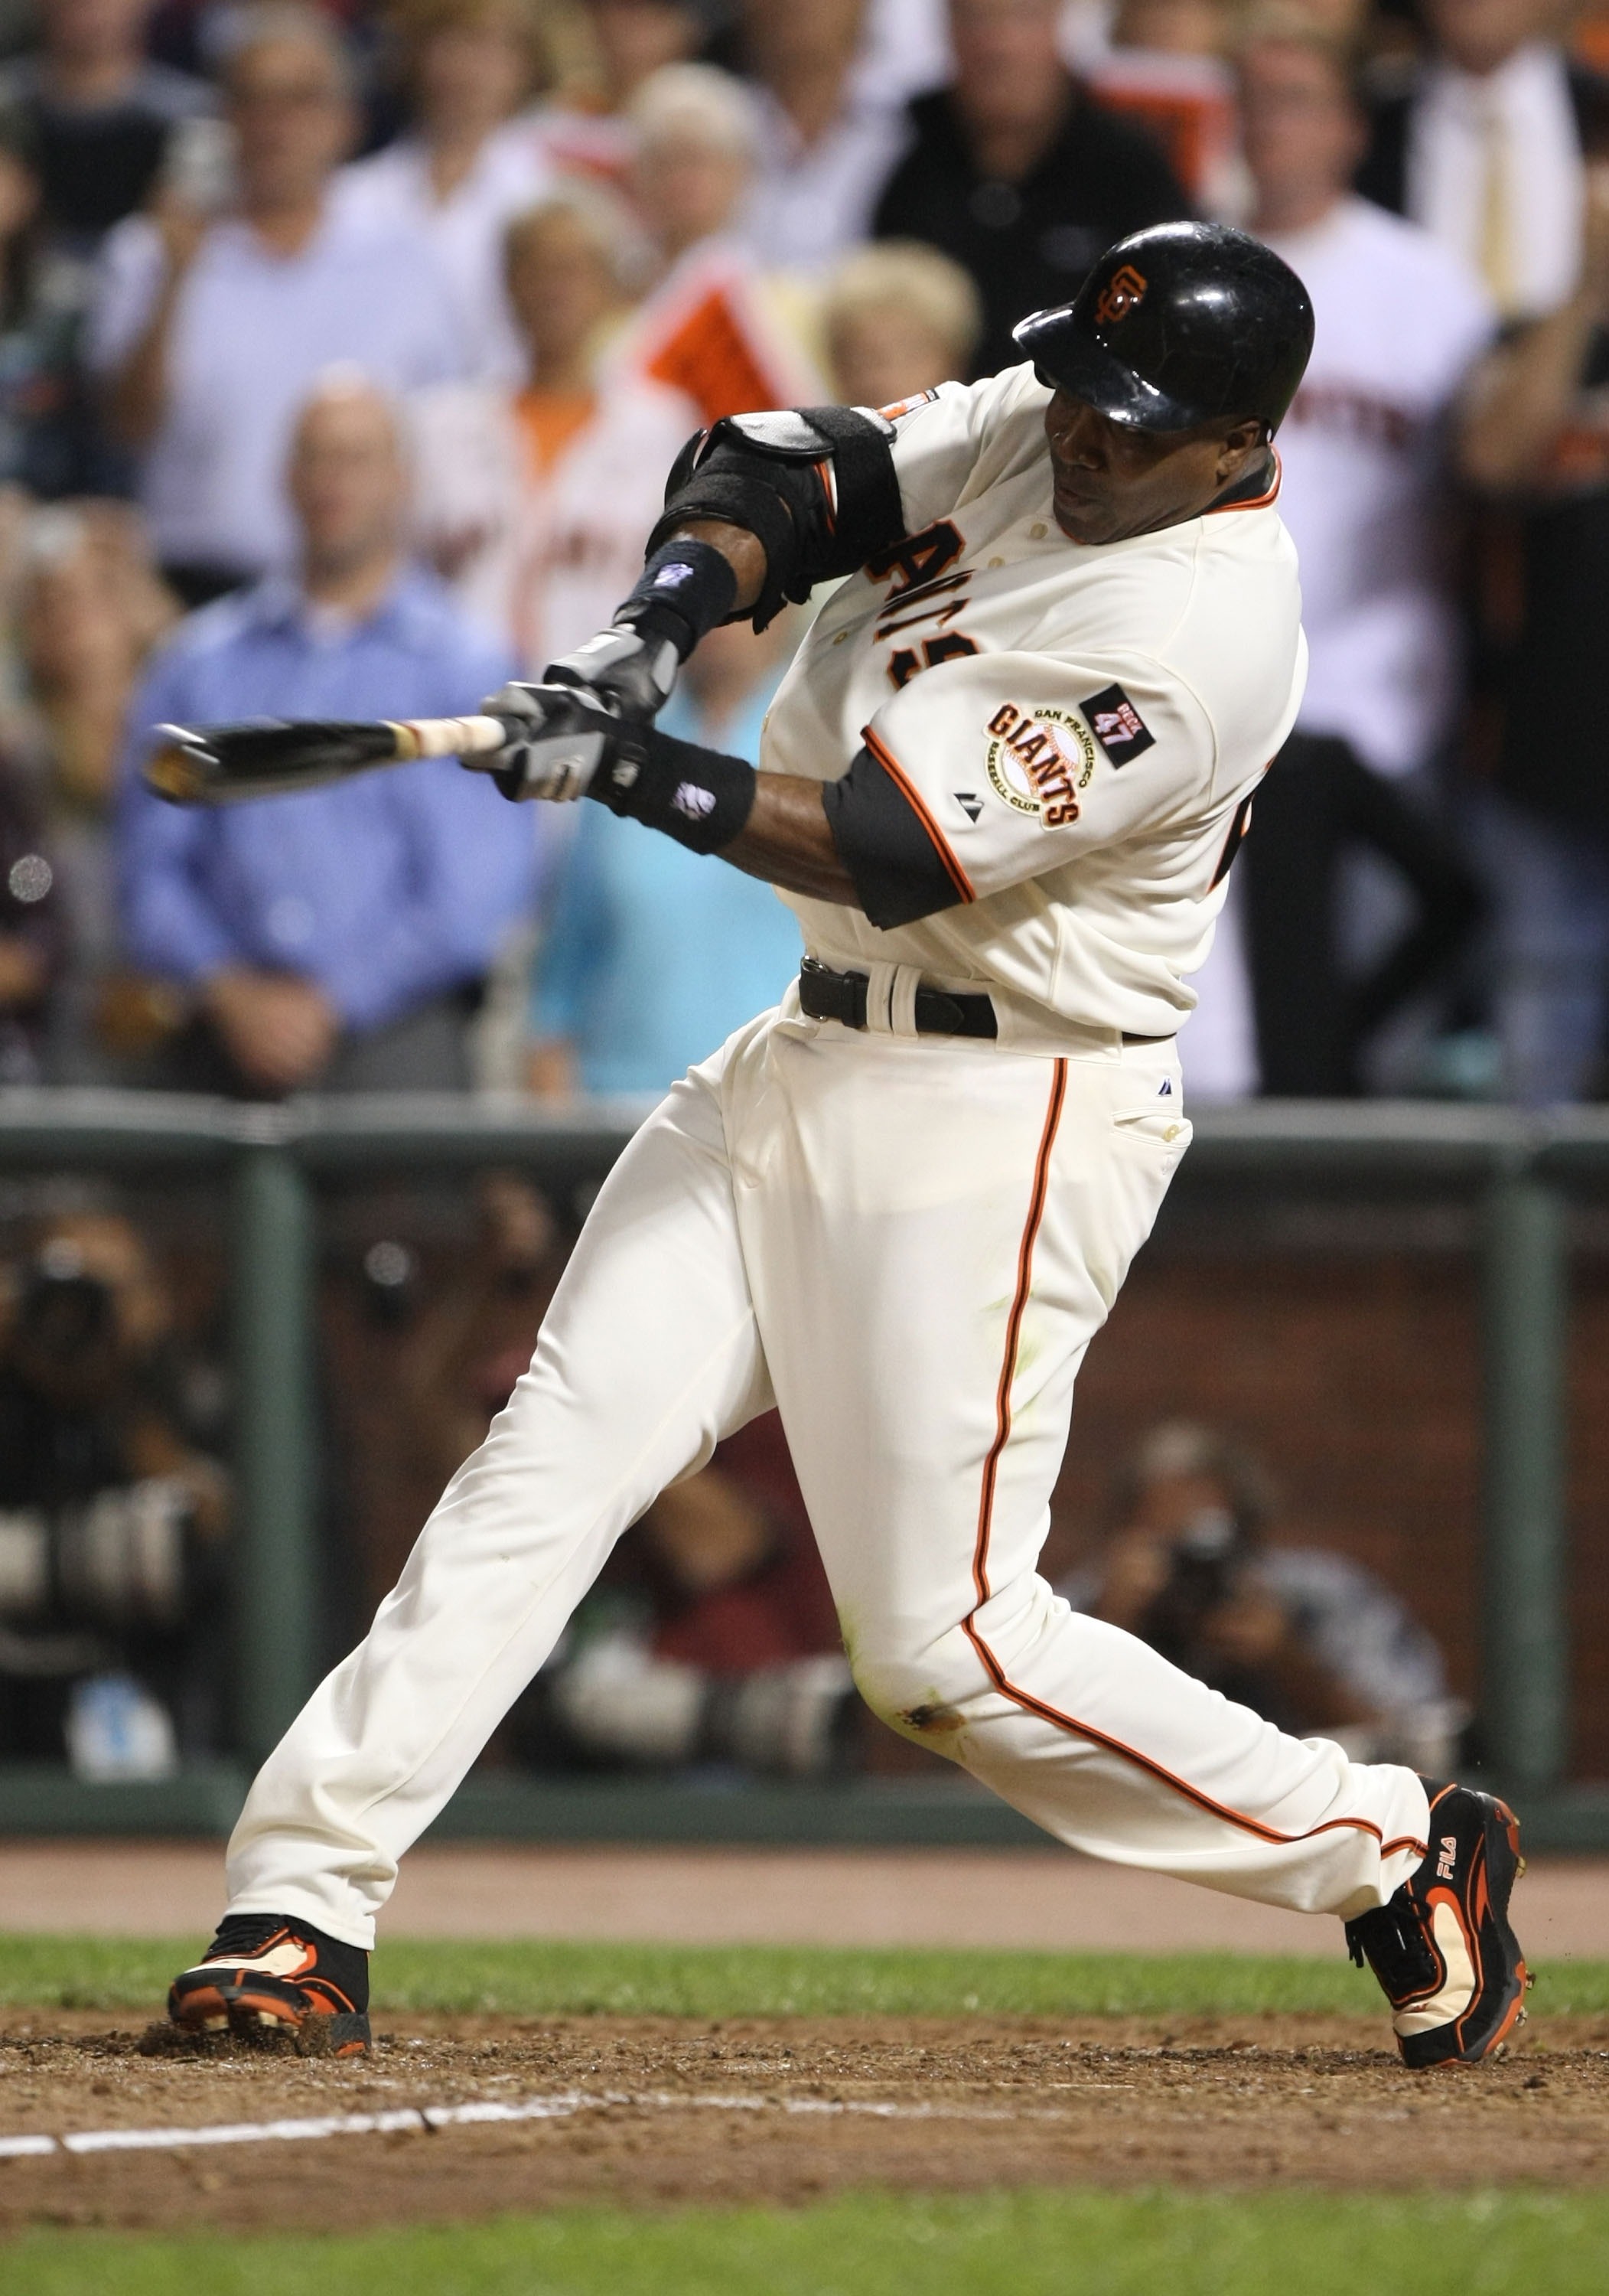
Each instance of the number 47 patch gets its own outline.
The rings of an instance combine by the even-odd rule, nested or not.
[[[1115,684],[1080,702],[1079,709],[1114,768],[1123,766],[1156,744],[1154,737],[1122,686]]]

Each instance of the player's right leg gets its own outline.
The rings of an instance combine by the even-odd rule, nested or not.
[[[781,1027],[747,1137],[769,1144],[757,1190],[738,1197],[756,1308],[782,1416],[862,1693],[896,1729],[955,1760],[1054,1835],[1082,1851],[1278,1906],[1340,1916],[1391,1998],[1404,2055],[1414,2064],[1487,2054],[1518,2019],[1526,1974],[1506,1915],[1518,1851],[1513,1816],[1488,1796],[1427,1787],[1406,1768],[1353,1763],[1337,1743],[1295,1739],[1186,1675],[1141,1641],[1058,1600],[1038,1570],[1079,1366],[1151,1224],[1186,1136],[1172,1046],[1115,1048],[1057,1062],[970,1046],[853,1036],[836,1023]]]
[[[721,1093],[723,1054],[679,1085],[633,1141],[602,1189],[545,1319],[534,1361],[481,1447],[454,1475],[363,1643],[320,1685],[259,1774],[227,1850],[228,1915],[208,1957],[176,1981],[170,2013],[190,2027],[336,2020],[320,2028],[338,2047],[366,2046],[366,1953],[402,1853],[439,1812],[508,1709],[545,1659],[618,1538],[666,1485],[705,1464],[718,1438],[769,1406],[771,1397],[737,1236]]]

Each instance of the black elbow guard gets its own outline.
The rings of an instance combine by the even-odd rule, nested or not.
[[[752,613],[755,628],[764,628],[789,599],[801,603],[819,582],[849,575],[904,535],[903,510],[892,452],[896,430],[887,418],[866,409],[830,406],[726,417],[689,443],[670,472],[665,512],[649,539],[649,554],[693,519],[727,521],[754,534],[766,554],[766,583]]]

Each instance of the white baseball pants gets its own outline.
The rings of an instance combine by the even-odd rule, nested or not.
[[[961,1764],[1051,1833],[1082,1850],[1288,1907],[1351,1915],[1384,1901],[1425,1855],[1427,1801],[1411,1771],[1353,1763],[1332,1742],[1295,1741],[1177,1670],[1133,1636],[1070,1611],[1036,1572],[1082,1353],[1107,1316],[1188,1142],[1175,1049],[1094,1037],[1082,1056],[1055,1059],[961,1040],[860,1033],[784,1009],[760,1018],[674,1088],[632,1142],[600,1193],[547,1316],[533,1362],[481,1447],[454,1475],[364,1642],[318,1688],[256,1781],[227,1855],[232,1912],[279,1912],[367,1948],[404,1852],[442,1809],[508,1708],[540,1667],[617,1538],[668,1483],[706,1464],[717,1440],[776,1400],[836,1599],[856,1682],[882,1718]]]

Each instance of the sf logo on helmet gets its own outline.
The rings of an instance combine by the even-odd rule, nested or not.
[[[1124,264],[1115,272],[1098,299],[1095,315],[1098,322],[1108,324],[1121,321],[1138,307],[1147,290],[1148,281],[1131,265]]]

